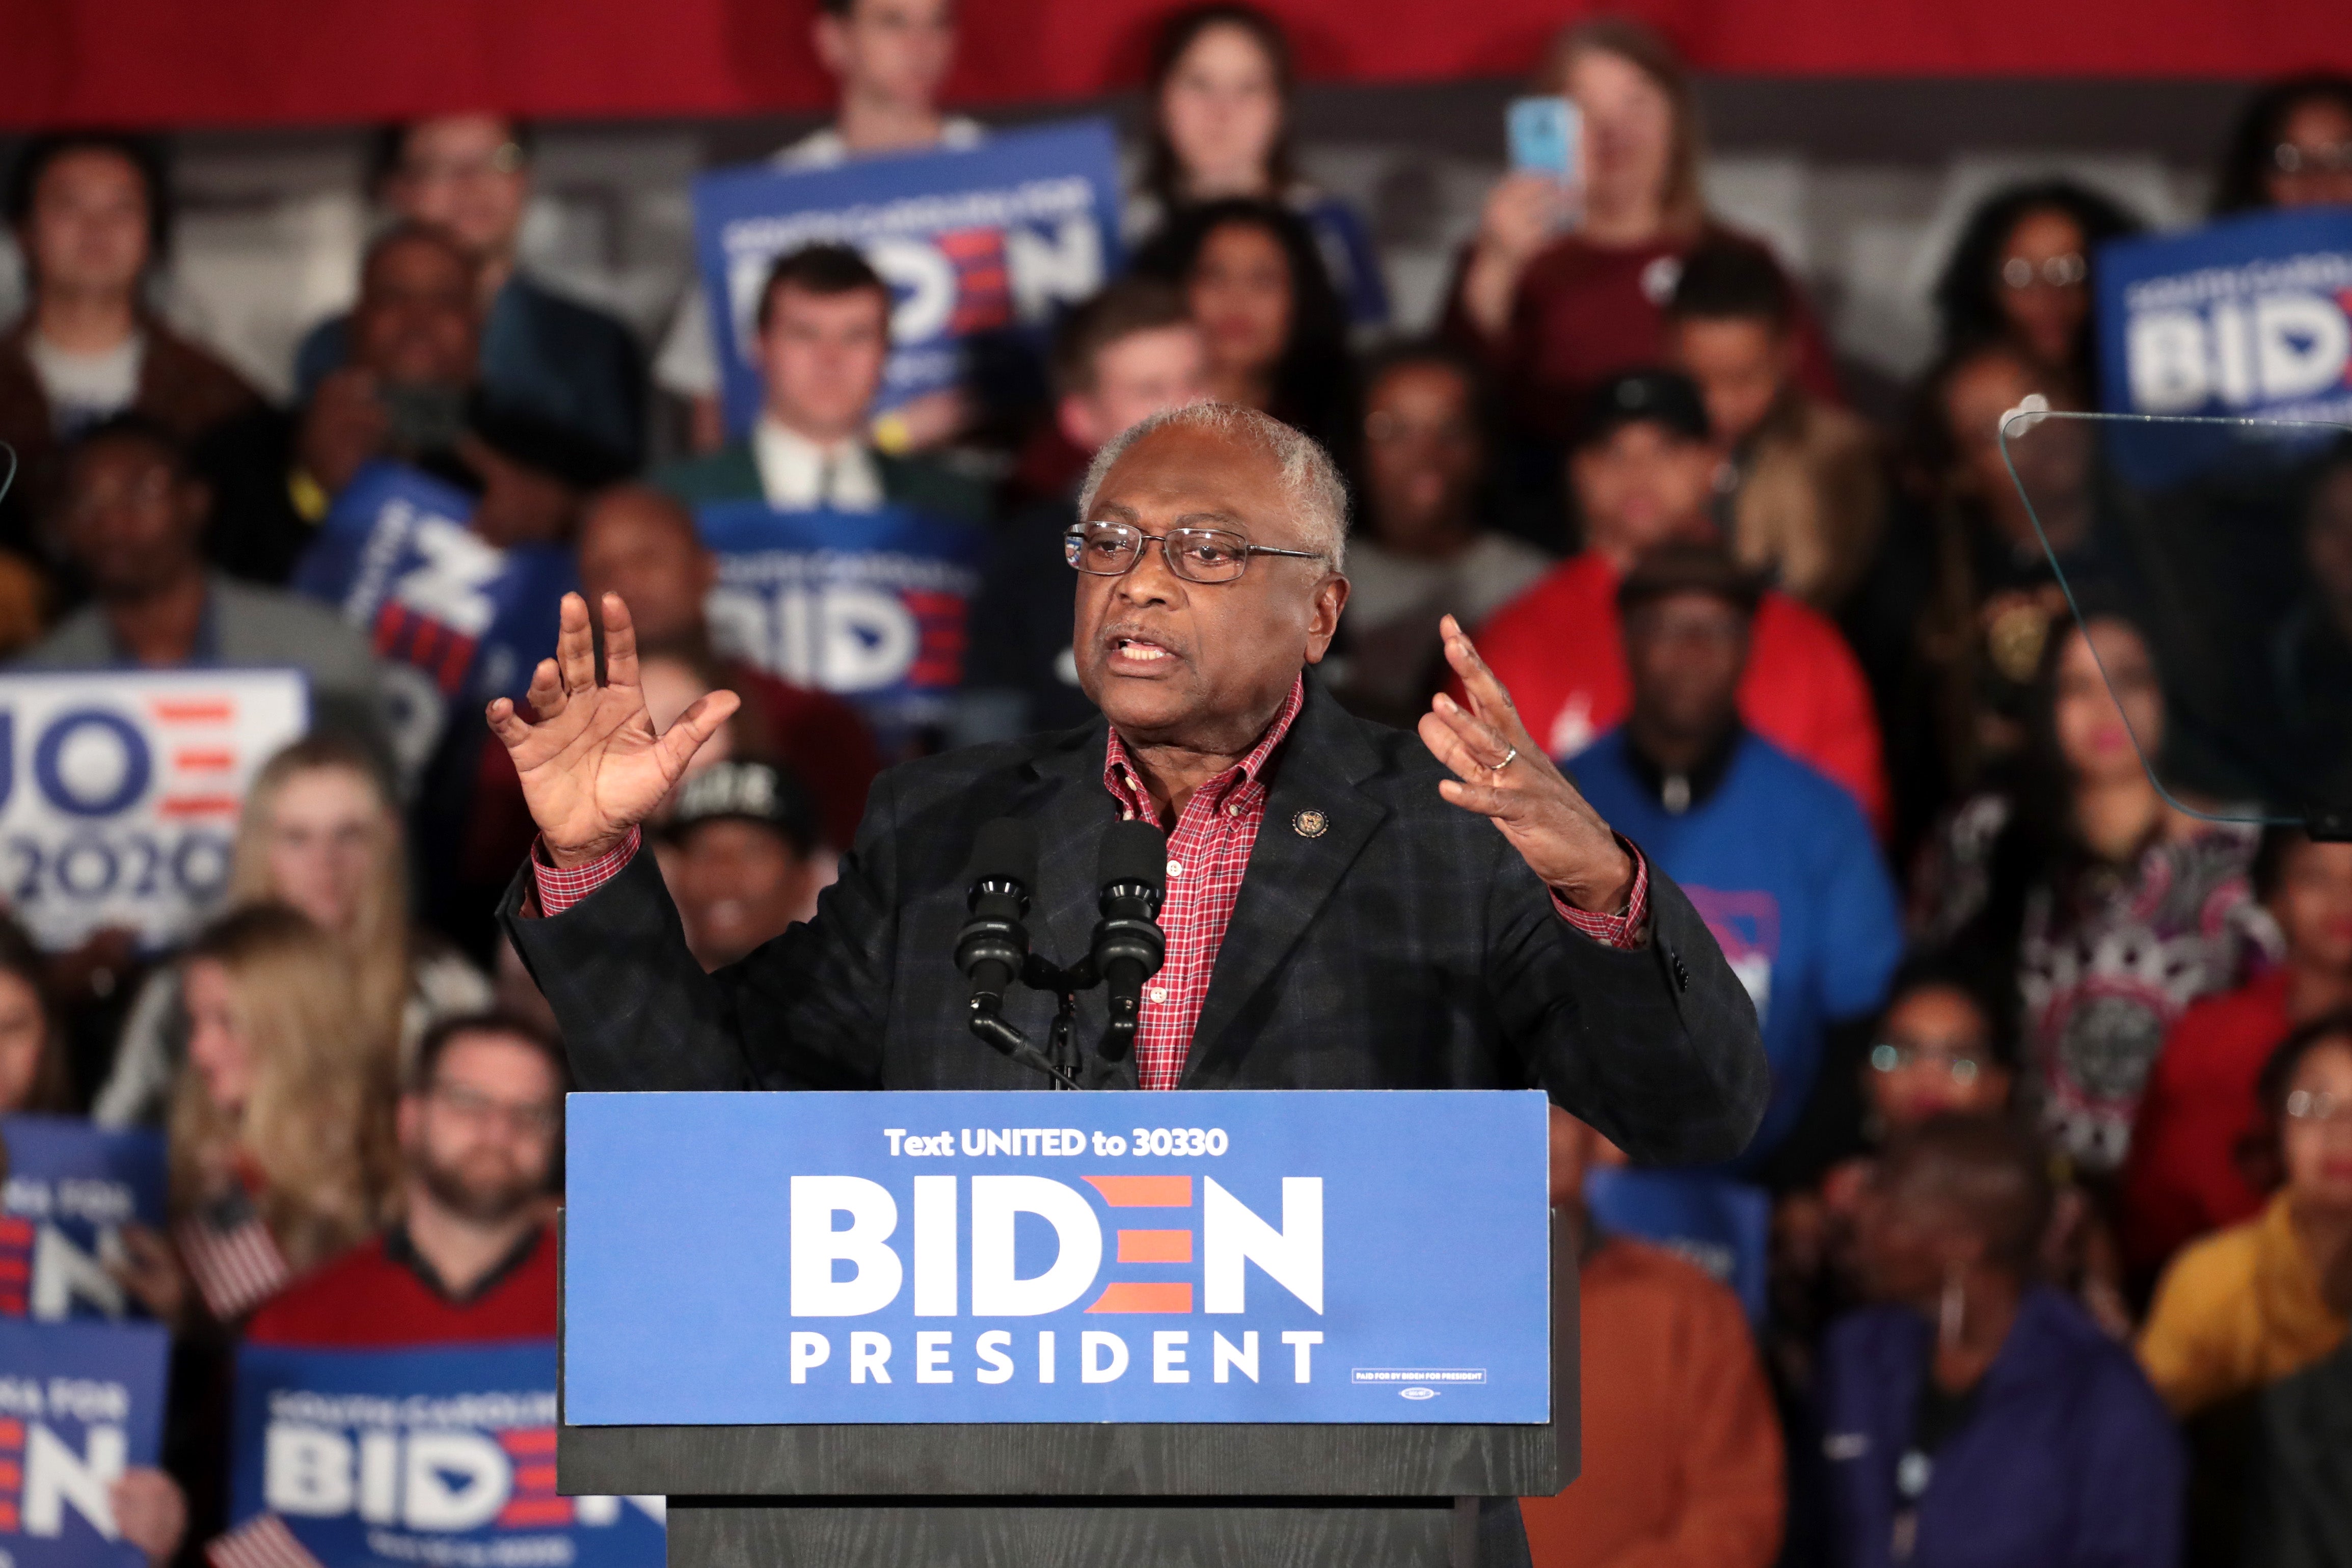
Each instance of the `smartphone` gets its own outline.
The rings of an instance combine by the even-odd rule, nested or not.
[[[1518,98],[1508,104],[1507,119],[1510,164],[1514,172],[1545,174],[1565,184],[1571,182],[1576,173],[1581,129],[1580,110],[1571,100],[1559,95]]]
[[[465,426],[465,395],[462,390],[434,384],[385,384],[379,389],[379,399],[388,415],[390,445],[404,455],[414,456],[452,448]]]

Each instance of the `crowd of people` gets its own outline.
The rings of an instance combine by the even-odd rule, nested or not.
[[[1454,616],[1604,817],[1689,891],[1757,1005],[1775,1084],[1754,1146],[1715,1177],[1770,1194],[1769,1307],[1758,1321],[1706,1270],[1634,1237],[1583,1227],[1583,1480],[1524,1508],[1537,1564],[2336,1563],[2352,1524],[2336,1440],[2352,1349],[2352,847],[2184,802],[2142,763],[2164,752],[2173,670],[2094,534],[2027,504],[1995,434],[2005,411],[2096,406],[2092,295],[2099,247],[2139,222],[2108,196],[2062,179],[2003,188],[1976,210],[1933,293],[1942,345],[1895,429],[1850,410],[1814,308],[1767,246],[1709,215],[1691,79],[1655,33],[1606,18],[1565,32],[1535,76],[1582,115],[1580,178],[1516,173],[1495,185],[1433,323],[1394,323],[1364,216],[1301,177],[1286,122],[1294,68],[1281,26],[1240,0],[1211,0],[1169,18],[1152,56],[1150,130],[1124,218],[1132,266],[1057,321],[1037,397],[967,386],[879,407],[893,295],[857,250],[817,244],[778,259],[756,301],[760,416],[736,435],[721,422],[708,303],[688,297],[657,345],[528,275],[515,248],[533,176],[530,127],[485,112],[388,129],[369,178],[383,214],[350,310],[304,338],[282,408],[149,306],[170,233],[167,170],[147,140],[69,131],[28,145],[6,189],[30,303],[0,340],[0,433],[20,465],[0,511],[0,646],[18,668],[299,667],[311,678],[313,731],[268,763],[245,799],[224,906],[176,952],[142,952],[121,931],[51,954],[0,927],[0,1106],[168,1131],[171,1226],[127,1237],[121,1282],[182,1343],[168,1469],[125,1479],[122,1529],[159,1563],[218,1531],[226,1347],[485,1342],[554,1331],[553,1208],[565,1065],[551,1017],[488,917],[533,835],[510,763],[463,713],[429,758],[399,754],[375,647],[289,580],[336,499],[373,462],[404,462],[463,489],[483,544],[571,551],[583,589],[627,602],[657,723],[722,687],[744,700],[667,807],[654,846],[696,958],[715,969],[811,916],[878,769],[899,753],[1087,721],[1071,657],[1068,526],[1089,455],[1148,414],[1207,398],[1252,406],[1316,437],[1350,479],[1349,602],[1323,679],[1356,712],[1408,724],[1448,682],[1438,622]],[[852,703],[747,664],[705,609],[718,571],[697,510],[738,500],[853,513],[901,503],[972,531],[982,571],[950,719],[910,738],[878,738]],[[816,44],[842,94],[835,123],[773,155],[793,170],[985,138],[938,105],[957,26],[949,0],[824,0]],[[2352,201],[2352,80],[2314,76],[2256,97],[2217,171],[2217,212]],[[2352,458],[2336,451],[2311,489],[2310,605],[2280,666],[2304,693],[2314,755],[2352,747]],[[1555,1112],[1554,1198],[1574,1210],[1607,1142]]]

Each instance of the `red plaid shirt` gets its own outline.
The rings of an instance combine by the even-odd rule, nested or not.
[[[1166,895],[1158,919],[1166,939],[1166,963],[1146,987],[1136,1048],[1140,1086],[1147,1090],[1176,1088],[1264,815],[1268,784],[1263,776],[1266,761],[1286,738],[1304,700],[1303,677],[1256,745],[1239,763],[1195,789],[1169,835]],[[532,865],[540,910],[558,915],[619,872],[641,846],[635,828],[624,843],[593,862],[567,871],[551,867],[535,851]],[[1585,912],[1554,893],[1554,907],[1563,918],[1590,938],[1621,949],[1639,946],[1647,917],[1646,859],[1628,843],[1636,870],[1627,908],[1616,915]],[[1104,784],[1124,817],[1159,820],[1149,792],[1114,728],[1107,742]]]

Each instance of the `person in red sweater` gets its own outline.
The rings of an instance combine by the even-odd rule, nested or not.
[[[1765,1568],[1780,1550],[1786,1511],[1784,1446],[1759,1359],[1738,1299],[1698,1267],[1654,1246],[1594,1231],[1587,1216],[1580,1227],[1582,1461],[1580,1479],[1554,1497],[1523,1499],[1521,1506],[1533,1568]],[[1582,1174],[1591,1163],[1622,1156],[1595,1130],[1555,1109],[1550,1113],[1553,1204],[1581,1214]]]
[[[558,1332],[558,1252],[551,1219],[567,1071],[558,1044],[518,1018],[486,1014],[449,1020],[425,1037],[397,1111],[405,1212],[388,1229],[288,1287],[252,1317],[245,1337],[250,1343],[285,1347],[356,1349],[552,1339]]]
[[[1615,601],[1619,582],[1638,557],[1663,544],[1717,538],[1711,510],[1717,459],[1699,389],[1678,372],[1645,371],[1621,375],[1603,385],[1587,410],[1570,462],[1570,476],[1585,528],[1586,548],[1492,616],[1478,632],[1478,646],[1498,679],[1512,691],[1529,730],[1555,757],[1569,758],[1627,716],[1630,694]],[[1884,829],[1887,802],[1877,721],[1861,667],[1831,621],[1779,591],[1767,591],[1753,619],[1750,657],[1738,693],[1740,715],[1748,727],[1843,785]]]
[[[2300,829],[2274,826],[2267,832],[2251,870],[2254,889],[2285,938],[2285,961],[2245,985],[2194,1003],[2174,1024],[2153,1067],[2137,1114],[2124,1179],[2122,1236],[2126,1263],[2139,1279],[2151,1279],[2187,1241],[2257,1215],[2276,1173],[2257,1168],[2265,1122],[2255,1085],[2274,1047],[2297,1026],[2352,1004],[2352,844],[2314,842]]]

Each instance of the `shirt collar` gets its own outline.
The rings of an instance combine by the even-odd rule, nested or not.
[[[870,451],[858,440],[848,438],[826,447],[763,414],[754,422],[750,443],[767,504],[780,510],[806,510],[827,505],[845,510],[871,510],[881,506],[884,498],[879,473]]]
[[[488,1296],[528,1260],[540,1244],[546,1226],[536,1225],[527,1230],[511,1249],[463,1295],[452,1294],[431,1264],[416,1248],[404,1222],[394,1222],[384,1234],[383,1247],[386,1257],[415,1276],[434,1295],[452,1306],[468,1307]]]
[[[1215,802],[1236,785],[1255,786],[1267,758],[1283,742],[1304,703],[1304,679],[1302,671],[1283,705],[1252,750],[1236,764],[1202,784],[1199,793]],[[1135,767],[1115,725],[1108,732],[1104,785],[1121,808],[1122,817],[1155,820],[1157,815],[1149,792]]]
[[[1687,772],[1670,775],[1636,743],[1630,725],[1626,731],[1624,750],[1627,764],[1654,800],[1671,815],[1678,816],[1705,805],[1723,784],[1745,732],[1743,727],[1735,721]]]

